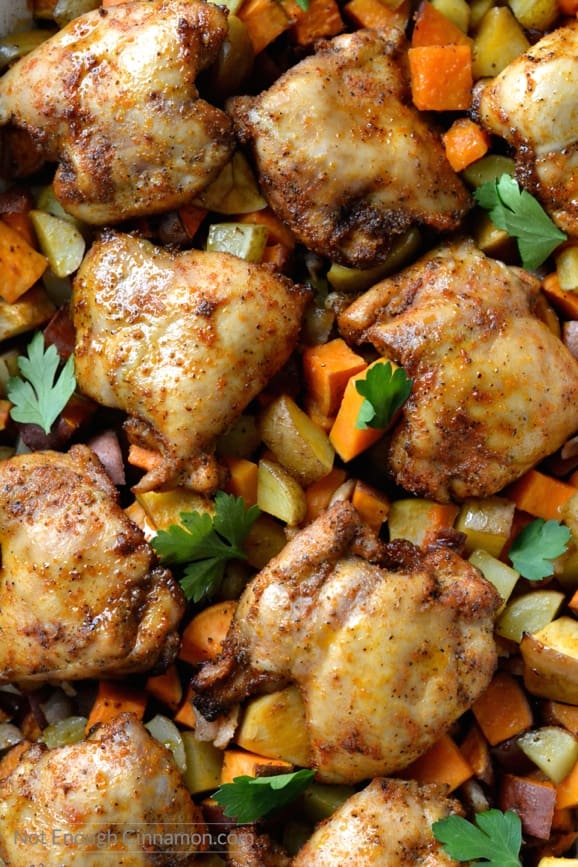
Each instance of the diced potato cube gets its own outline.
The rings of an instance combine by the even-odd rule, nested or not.
[[[306,486],[328,474],[333,467],[335,451],[326,432],[317,424],[287,395],[281,395],[270,403],[262,413],[260,419],[260,429],[262,440],[274,454],[277,459],[301,485]]]
[[[473,42],[473,71],[474,79],[496,76],[515,59],[529,48],[530,44],[522,28],[509,8],[505,6],[495,6],[488,11],[481,21]]]
[[[469,498],[463,503],[455,525],[456,529],[466,534],[466,541],[465,550],[468,555],[474,550],[481,548],[496,557],[500,554],[509,536],[513,520],[515,509],[514,504],[502,497],[489,497],[487,498]]]
[[[257,502],[259,507],[265,512],[290,525],[297,525],[304,520],[307,510],[306,498],[303,489],[292,475],[279,463],[266,459],[260,459],[258,467],[258,491]]]
[[[508,0],[509,5],[516,18],[522,26],[527,30],[532,30],[545,31],[552,25],[559,14],[559,8],[557,0]]]
[[[235,739],[236,744],[248,750],[272,758],[282,759],[296,765],[307,766],[310,761],[310,746],[307,732],[304,706],[299,690],[293,685],[282,690],[250,700],[246,705]]]
[[[474,32],[476,30],[484,16],[489,10],[491,8],[496,5],[495,0],[471,0],[470,5],[470,31]]]
[[[556,617],[565,600],[564,594],[554,590],[536,590],[517,597],[509,602],[496,623],[496,633],[502,637],[519,643],[523,637],[524,633],[536,633]]]
[[[58,277],[65,277],[75,272],[80,265],[84,256],[86,245],[85,239],[78,229],[69,221],[40,210],[31,210],[30,214],[41,250],[47,258],[54,274]]]
[[[578,621],[568,616],[562,616],[552,621],[539,631],[533,634],[525,634],[520,644],[520,650],[524,663],[524,682],[527,690],[532,694],[573,705],[578,705]]]
[[[470,8],[466,0],[431,0],[432,5],[440,12],[444,15],[465,33],[468,32],[470,20]]]
[[[560,783],[569,773],[578,760],[578,739],[564,728],[555,726],[545,726],[525,733],[517,739],[517,744],[520,748],[534,763],[541,770],[555,783]]]

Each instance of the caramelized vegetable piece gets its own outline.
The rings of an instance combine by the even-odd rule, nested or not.
[[[48,260],[25,241],[20,234],[8,225],[5,221],[0,219],[0,267],[2,271],[2,280],[0,284],[0,295],[6,302],[11,303],[15,301],[31,289],[40,278],[48,266]]]
[[[243,592],[220,658],[204,665],[193,681],[195,707],[208,719],[214,719],[242,698],[293,683],[300,689],[305,707],[312,762],[320,781],[352,783],[403,768],[436,741],[488,685],[496,663],[492,618],[500,601],[495,589],[471,566],[447,548],[433,548],[424,555],[410,545],[397,542],[382,547],[349,502],[336,502],[314,522],[298,532]],[[350,600],[345,606],[335,600]]]
[[[578,706],[578,621],[565,615],[552,621],[534,634],[525,634],[520,644],[520,650],[524,663],[524,680],[527,690],[535,695]]]

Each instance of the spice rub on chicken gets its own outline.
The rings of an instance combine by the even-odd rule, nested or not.
[[[457,800],[446,796],[444,786],[420,785],[415,781],[376,778],[362,790],[351,797],[327,820],[320,825],[291,862],[293,867],[322,867],[351,863],[351,857],[354,852],[356,867],[420,867],[451,867],[459,863],[444,853],[442,845],[434,838],[431,828],[434,823],[451,815],[463,815],[463,809]]]
[[[128,235],[108,231],[91,247],[74,281],[73,318],[76,329],[75,367],[80,389],[100,404],[122,409],[131,416],[126,426],[130,440],[160,452],[160,463],[141,480],[136,489],[141,491],[183,485],[206,493],[219,487],[219,471],[213,454],[215,438],[227,428],[288,359],[296,344],[309,292],[265,266],[248,263],[233,255],[195,250],[175,253]]]
[[[157,565],[156,556],[140,530],[130,521],[118,503],[117,491],[96,456],[84,445],[74,445],[67,454],[39,451],[0,462],[0,542],[2,553],[0,581],[0,682],[28,683],[119,676],[166,666],[176,655],[179,644],[178,626],[185,607],[183,592],[167,570]]]
[[[77,18],[12,67],[0,80],[0,125],[11,123],[29,133],[47,161],[59,163],[54,180],[54,193],[66,210],[88,223],[101,225],[168,210],[189,201],[216,176],[232,154],[234,139],[229,116],[200,98],[195,82],[198,74],[214,61],[227,34],[227,15],[220,6],[201,0],[142,0],[86,13]]]
[[[547,34],[512,62],[495,78],[478,84],[476,97],[480,120],[489,131],[504,138],[516,150],[516,171],[525,188],[536,195],[559,227],[574,237],[578,237],[578,105],[575,97],[578,84],[578,23],[574,21]]]
[[[222,653],[216,661],[204,664],[193,680],[194,704],[204,719],[214,719],[250,694],[270,692],[292,682],[301,692],[310,746],[310,766],[317,770],[319,781],[352,783],[400,771],[435,742],[487,687],[497,662],[492,619],[501,601],[496,591],[474,567],[448,548],[437,547],[424,554],[407,542],[382,544],[362,523],[353,505],[339,501],[293,538],[248,585],[240,599]]]
[[[405,490],[439,501],[493,495],[557,449],[578,430],[578,363],[541,316],[548,309],[537,279],[528,272],[485,256],[471,240],[464,239],[437,248],[394,277],[385,279],[357,299],[340,315],[339,328],[344,337],[352,343],[370,342],[383,355],[405,368],[414,385],[387,446],[385,468]]]
[[[469,195],[447,160],[438,134],[412,105],[404,62],[405,36],[395,27],[389,35],[370,29],[342,35],[320,45],[319,50],[288,70],[269,89],[254,97],[235,97],[226,104],[242,142],[251,144],[263,192],[273,210],[289,225],[298,239],[313,251],[349,266],[368,267],[385,259],[393,243],[411,226],[420,223],[440,231],[454,230],[470,207]]]
[[[32,863],[55,867],[101,867],[109,863],[130,867],[191,865],[207,832],[200,808],[194,804],[170,751],[151,736],[133,714],[124,713],[94,729],[84,741],[49,749],[42,743],[20,743],[0,763],[0,856],[12,867],[30,867]]]
[[[463,815],[463,809],[459,802],[445,794],[445,786],[420,785],[414,780],[375,778],[360,791],[350,797],[327,819],[321,822],[293,859],[267,834],[259,833],[257,827],[245,826],[242,834],[231,835],[227,853],[227,863],[232,867],[325,867],[352,864],[358,867],[456,867],[458,863],[445,854],[441,844],[434,837],[430,826],[437,821],[452,815]]]

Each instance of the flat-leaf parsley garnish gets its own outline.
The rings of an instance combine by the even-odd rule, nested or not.
[[[441,842],[446,853],[457,861],[471,861],[473,865],[487,865],[487,867],[521,867],[519,856],[522,841],[521,820],[515,812],[492,809],[476,815],[473,823],[464,818],[453,815],[435,822],[432,826],[434,837]]]
[[[510,548],[509,557],[515,569],[525,578],[529,580],[539,580],[551,576],[553,572],[552,561],[564,553],[572,534],[569,529],[558,521],[538,518],[527,525],[515,538]]]
[[[356,391],[365,399],[359,410],[356,427],[360,429],[370,428],[385,429],[389,425],[395,413],[407,399],[411,391],[412,381],[401,367],[394,368],[390,362],[380,362],[368,368],[365,377],[355,382]]]
[[[40,425],[46,435],[50,433],[51,427],[65,407],[76,388],[73,355],[70,355],[59,374],[60,359],[56,347],[51,344],[45,349],[44,338],[41,332],[37,332],[27,347],[27,354],[18,356],[17,363],[21,376],[10,377],[7,384],[7,396],[13,405],[9,413],[16,422]]]
[[[533,269],[539,267],[567,236],[553,222],[536,198],[520,186],[514,178],[507,174],[502,174],[499,179],[482,184],[474,193],[474,197],[478,204],[488,211],[490,218],[495,225],[516,239],[522,263],[526,268]]]
[[[215,513],[194,511],[180,513],[181,525],[170,525],[167,530],[160,530],[150,542],[164,564],[186,565],[180,582],[186,597],[196,603],[213,594],[217,589],[223,577],[226,564],[231,559],[246,559],[246,554],[242,547],[249,530],[261,512],[257,506],[246,507],[244,498],[218,491],[214,499]]]
[[[249,823],[254,822],[271,812],[292,802],[305,790],[314,777],[314,770],[302,769],[292,773],[270,776],[257,777],[243,776],[235,777],[231,783],[222,784],[212,797],[223,807],[225,815],[234,819],[239,823]]]

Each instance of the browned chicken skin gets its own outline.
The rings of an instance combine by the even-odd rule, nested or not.
[[[578,23],[574,21],[546,35],[506,67],[495,79],[479,84],[477,97],[480,119],[489,131],[506,139],[516,150],[517,172],[526,188],[537,196],[560,228],[574,236],[578,236],[578,108],[576,97],[578,82]]]
[[[543,303],[538,280],[522,269],[509,267],[482,254],[470,240],[462,240],[434,250],[402,272],[377,284],[342,313],[339,322],[341,333],[352,343],[371,342],[380,353],[403,366],[413,381],[412,393],[391,436],[387,464],[397,483],[409,491],[440,501],[493,495],[558,448],[578,429],[578,362],[539,316]]]
[[[29,867],[32,863],[48,867],[102,867],[107,864],[128,867],[192,865],[206,830],[201,811],[193,802],[170,752],[152,737],[141,723],[131,714],[121,714],[109,723],[99,726],[83,742],[50,749],[39,743],[18,745],[0,764],[0,856],[12,867]]]
[[[86,446],[76,445],[68,453],[36,452],[0,462],[0,542],[3,550],[0,577],[0,682],[28,683],[118,676],[166,665],[175,657],[179,642],[177,628],[185,607],[181,590],[167,570],[158,566],[154,552],[118,504],[117,491],[96,457]]]
[[[354,507],[341,501],[294,537],[248,586],[241,597],[221,657],[203,667],[193,681],[196,707],[205,718],[212,718],[253,692],[268,692],[293,681],[302,693],[310,745],[310,763],[321,781],[359,782],[370,777],[400,771],[436,741],[487,686],[497,663],[493,635],[493,616],[500,601],[495,589],[474,568],[448,548],[438,548],[423,555],[409,543],[381,544],[363,525]]]
[[[55,195],[66,209],[86,222],[100,225],[168,210],[189,201],[215,177],[231,155],[234,142],[228,115],[199,98],[195,82],[197,74],[213,62],[227,33],[226,13],[217,5],[196,0],[143,0],[83,14],[14,66],[0,79],[0,124],[12,123],[28,131],[41,149],[46,160],[59,162],[54,182]]]
[[[431,829],[433,823],[452,814],[461,815],[463,811],[458,801],[444,795],[445,788],[431,785],[420,786],[414,781],[378,778],[348,800],[326,821],[319,826],[291,863],[295,867],[345,867],[350,864],[359,867],[449,867],[459,864],[444,853],[441,844],[434,839]]]
[[[368,267],[386,258],[393,242],[413,224],[424,224],[443,232],[456,228],[469,207],[469,196],[458,177],[449,166],[439,137],[411,104],[403,63],[404,35],[395,28],[389,36],[370,29],[340,36],[321,45],[317,53],[294,66],[258,97],[236,97],[227,104],[242,140],[251,144],[264,194],[278,215],[288,223],[298,239],[312,250],[349,266]]]
[[[308,293],[266,267],[250,264],[232,255],[192,250],[176,254],[130,236],[110,231],[92,246],[75,279],[73,319],[77,332],[75,355],[77,378],[81,390],[103,405],[124,409],[132,418],[127,428],[130,439],[161,452],[162,462],[139,482],[139,491],[182,484],[201,491],[215,490],[220,480],[213,453],[215,437],[224,431],[288,359],[296,344]]]
[[[445,795],[445,786],[419,785],[416,781],[376,778],[361,791],[353,795],[326,820],[320,823],[309,839],[292,860],[268,835],[258,833],[255,828],[246,827],[232,839],[228,847],[227,862],[232,867],[452,867],[458,863],[445,854],[431,832],[433,823],[450,815],[462,815],[463,809],[458,801]]]

